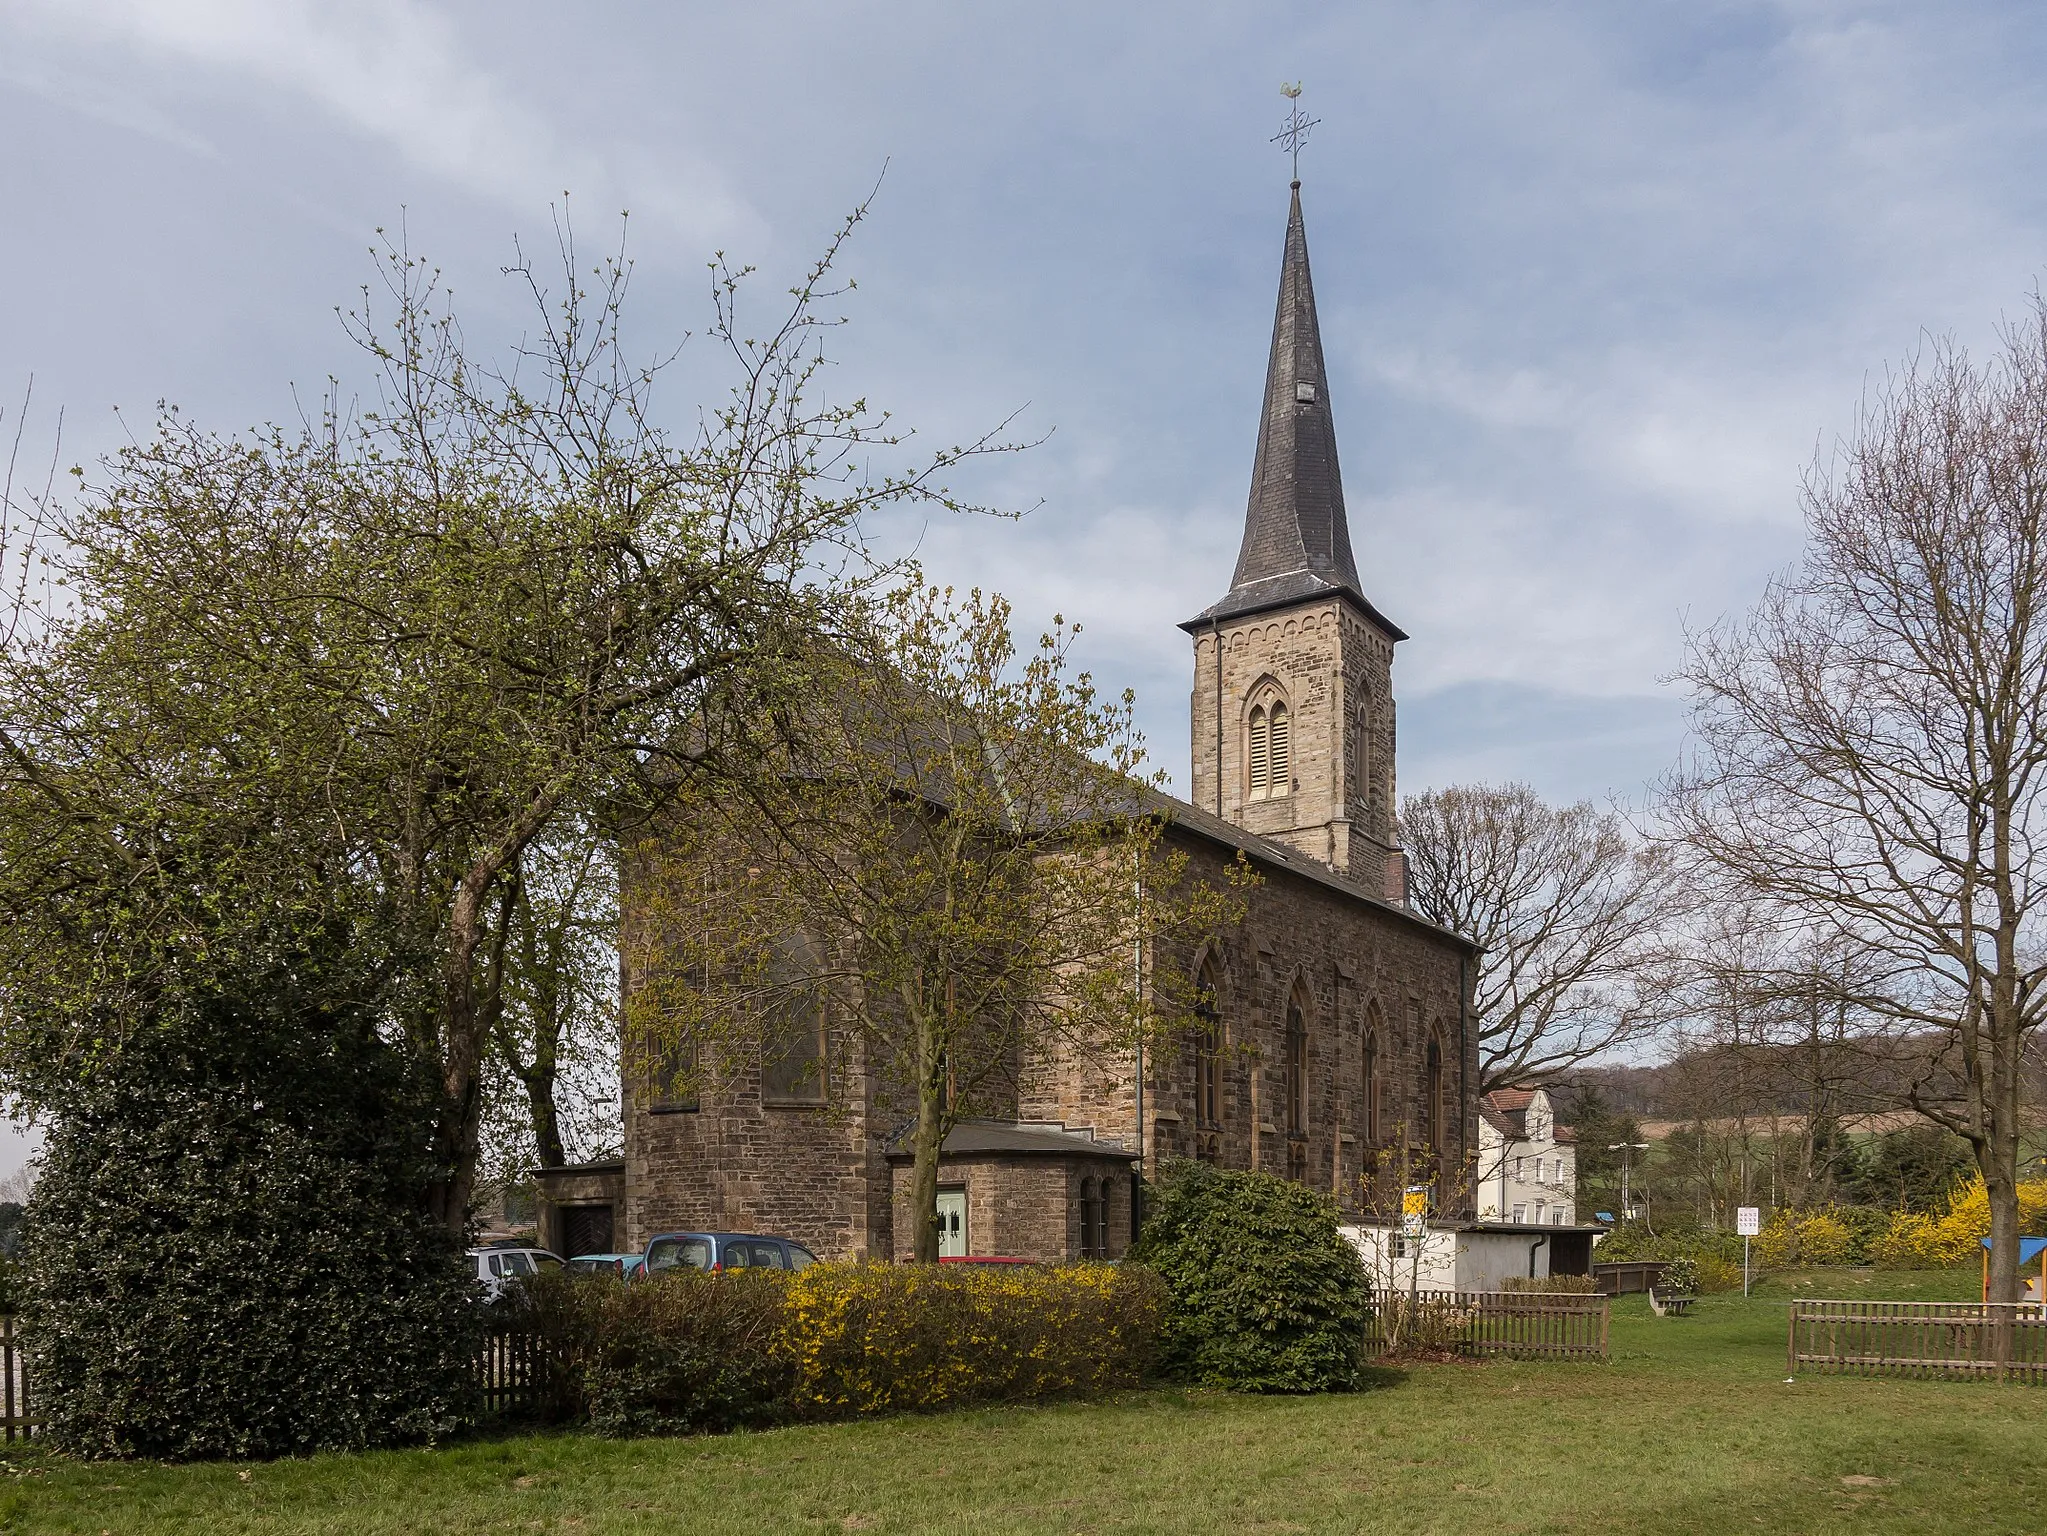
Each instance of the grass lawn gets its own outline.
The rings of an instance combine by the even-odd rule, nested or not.
[[[1382,1532],[2038,1532],[2047,1516],[2047,1396],[2039,1388],[1840,1378],[1784,1379],[1785,1299],[1792,1293],[1942,1299],[1974,1293],[1975,1277],[1829,1274],[1768,1281],[1753,1298],[1709,1296],[1687,1319],[1654,1320],[1638,1296],[1615,1306],[1611,1365],[1509,1364],[1427,1366],[1390,1374],[1368,1393],[1315,1399],[1251,1399],[1167,1389],[1104,1403],[910,1418],[709,1439],[612,1443],[577,1435],[532,1436],[425,1451],[238,1467],[75,1464],[17,1451],[0,1461],[0,1531],[231,1532],[662,1531],[1077,1532],[1081,1531]]]

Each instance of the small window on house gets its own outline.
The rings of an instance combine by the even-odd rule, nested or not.
[[[1512,1221],[1517,1224],[1525,1223],[1527,1208],[1525,1203],[1516,1203],[1512,1208]]]
[[[1552,1211],[1551,1218],[1551,1224],[1559,1226],[1565,1224],[1566,1211],[1561,1208],[1557,1208]]]
[[[1081,1180],[1079,1203],[1079,1249],[1081,1259],[1093,1259],[1103,1257],[1097,1238],[1098,1231],[1105,1225],[1101,1213],[1102,1200],[1099,1186],[1093,1177]]]

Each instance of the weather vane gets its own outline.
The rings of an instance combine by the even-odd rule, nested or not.
[[[1292,180],[1297,185],[1299,181],[1299,152],[1320,120],[1304,116],[1298,103],[1303,88],[1300,82],[1282,84],[1281,91],[1291,102],[1290,113],[1285,128],[1270,141],[1280,145],[1290,153],[1292,164]]]

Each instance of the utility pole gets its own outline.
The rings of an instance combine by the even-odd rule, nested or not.
[[[1649,1143],[1621,1143],[1608,1145],[1607,1150],[1617,1150],[1623,1153],[1621,1200],[1621,1219],[1623,1223],[1630,1219],[1632,1210],[1630,1190],[1631,1156],[1633,1150],[1649,1150]]]

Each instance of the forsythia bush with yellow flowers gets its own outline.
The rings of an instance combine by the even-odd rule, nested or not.
[[[1755,1263],[1765,1269],[1781,1268],[1791,1264],[1832,1265],[1852,1262],[1857,1255],[1856,1235],[1838,1213],[1824,1210],[1812,1211],[1781,1209],[1773,1213],[1754,1243]]]
[[[784,1295],[783,1343],[793,1363],[792,1408],[804,1417],[826,1417],[1095,1394],[1139,1383],[1154,1358],[1165,1302],[1164,1287],[1151,1271],[1132,1265],[1080,1264],[1057,1266],[812,1266],[790,1277]]]
[[[1887,1230],[1871,1245],[1871,1257],[1879,1264],[1901,1268],[1944,1267],[1975,1262],[1981,1253],[1981,1240],[1990,1234],[1990,1218],[1987,1191],[1980,1174],[1957,1186],[1949,1198],[1947,1212],[1937,1215],[1901,1211],[1893,1213]],[[2023,1233],[2040,1233],[2047,1224],[2047,1180],[2023,1181],[2019,1186],[2019,1227]]]
[[[1094,1394],[1138,1384],[1153,1365],[1165,1307],[1165,1289],[1154,1273],[1135,1265],[910,1266],[817,1264],[800,1271],[677,1272],[626,1286],[551,1276],[526,1290],[520,1323],[538,1335],[546,1419],[588,1423],[600,1433],[621,1436],[702,1432],[914,1409],[948,1408]]]

